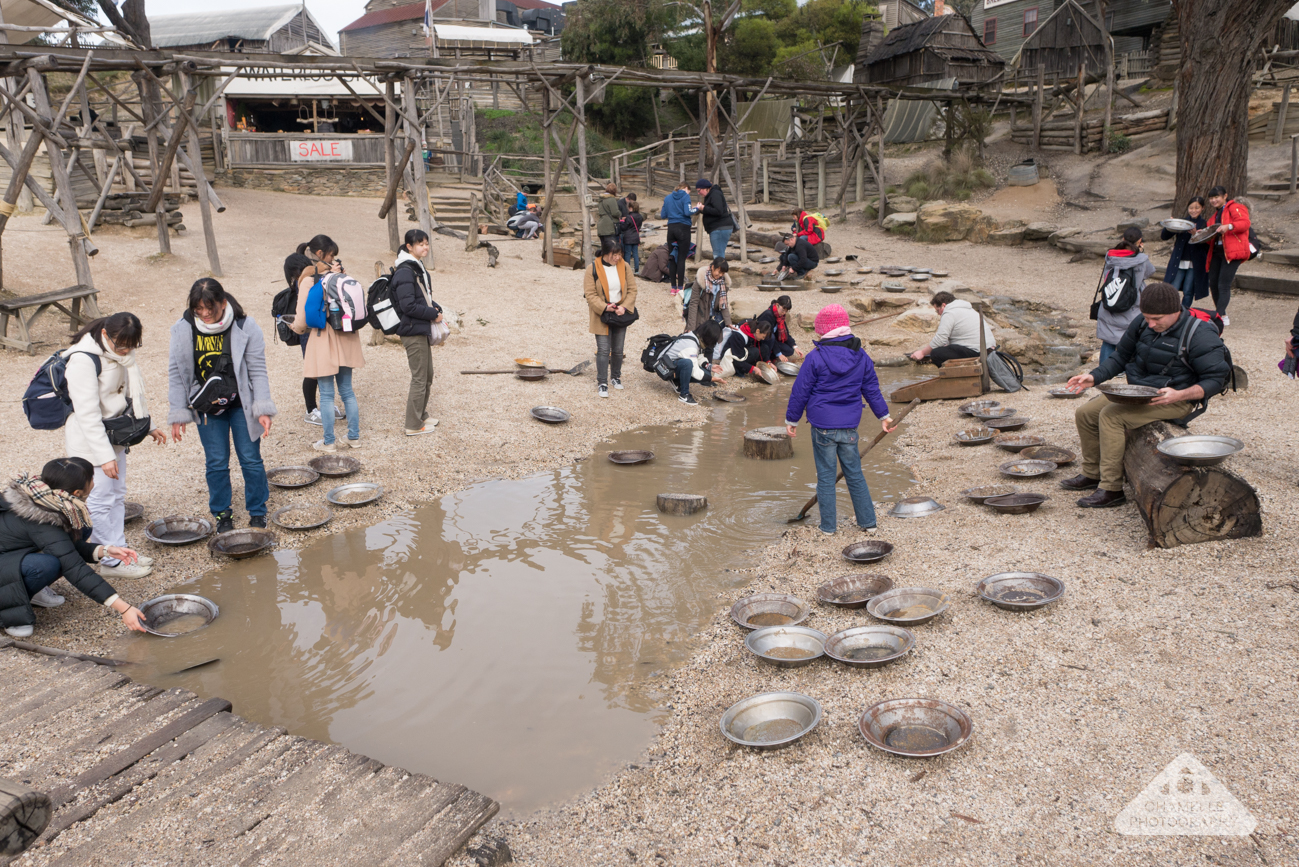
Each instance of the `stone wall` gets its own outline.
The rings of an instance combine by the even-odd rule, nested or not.
[[[232,169],[218,176],[217,185],[272,190],[282,192],[328,196],[382,197],[386,191],[386,173],[382,167],[332,168],[314,168],[293,166],[282,169]]]

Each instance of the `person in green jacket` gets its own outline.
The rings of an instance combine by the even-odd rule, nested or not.
[[[618,226],[622,216],[622,212],[617,194],[617,188],[612,182],[605,186],[605,193],[601,198],[597,206],[597,220],[596,231],[602,243],[607,237],[619,240]]]

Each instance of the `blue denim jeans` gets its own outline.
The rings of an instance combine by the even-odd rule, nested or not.
[[[21,561],[20,566],[21,575],[29,598],[55,582],[62,573],[62,567],[58,558],[52,555],[41,553],[32,553],[24,556]]]
[[[1102,342],[1101,348],[1099,353],[1098,364],[1102,364],[1117,350],[1117,345],[1112,343]]]
[[[821,429],[813,427],[812,432],[813,455],[817,473],[817,499],[820,516],[820,530],[833,534],[837,525],[835,481],[837,466],[841,466],[853,506],[858,526],[866,529],[876,527],[876,516],[869,488],[863,474],[858,446],[858,432],[854,429]]]
[[[209,493],[209,510],[215,517],[231,509],[232,491],[230,480],[230,458],[232,440],[244,482],[245,504],[248,515],[264,517],[267,513],[269,487],[260,448],[260,440],[251,439],[245,413],[240,408],[220,416],[201,416],[196,429],[205,453],[206,480]]]
[[[734,230],[729,228],[727,229],[719,229],[708,233],[713,257],[725,257],[727,245]]]
[[[632,264],[633,271],[638,273],[640,269],[639,248],[640,244],[623,244],[623,256],[624,260]]]
[[[675,363],[675,377],[680,397],[688,397],[690,394],[690,389],[691,377],[694,369],[694,365],[692,360],[688,358],[678,358]]]
[[[359,440],[359,409],[352,387],[352,367],[341,367],[335,376],[317,378],[319,393],[319,401],[324,432],[324,442],[332,445],[335,441],[335,422],[334,418],[335,384],[337,384],[338,395],[342,400],[348,423],[348,440]]]
[[[1194,300],[1194,286],[1193,269],[1175,269],[1173,280],[1169,283],[1182,294],[1182,308],[1192,307]]]

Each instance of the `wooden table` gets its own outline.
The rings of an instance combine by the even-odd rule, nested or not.
[[[0,345],[34,354],[35,345],[31,338],[30,328],[34,321],[52,307],[68,315],[72,329],[77,329],[101,315],[96,302],[97,290],[89,286],[77,285],[71,287],[42,294],[0,299]],[[9,332],[10,317],[16,319],[17,335],[12,337]],[[63,302],[72,302],[69,308]]]

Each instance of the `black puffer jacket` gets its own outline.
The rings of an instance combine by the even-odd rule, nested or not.
[[[735,224],[721,188],[717,185],[713,185],[703,199],[702,220],[705,232],[711,232],[720,229],[732,228]],[[714,256],[720,256],[725,254],[715,252]]]
[[[1185,358],[1177,357],[1183,330],[1189,327],[1194,318],[1183,311],[1176,325],[1161,334],[1148,327],[1140,316],[1129,325],[1111,356],[1091,373],[1097,385],[1125,372],[1129,384],[1182,390],[1198,384],[1202,387],[1207,398],[1219,393],[1224,389],[1231,374],[1223,342],[1212,325],[1202,320],[1192,335]]]
[[[430,307],[420,282],[430,280],[426,270],[418,263],[410,259],[399,262],[391,279],[395,307],[401,319],[395,333],[401,336],[431,336],[431,324],[442,312],[442,308],[434,302]]]
[[[73,539],[62,515],[40,507],[21,489],[11,485],[0,497],[0,625],[8,627],[34,624],[35,618],[21,572],[21,561],[27,554],[40,553],[49,554],[59,559],[63,575],[80,591],[101,605],[115,593],[114,589],[89,567],[97,546]]]

